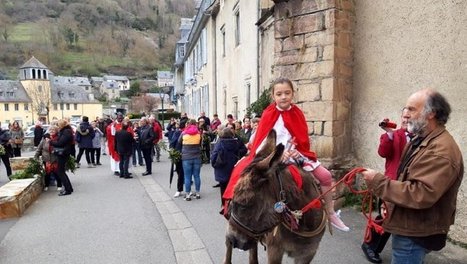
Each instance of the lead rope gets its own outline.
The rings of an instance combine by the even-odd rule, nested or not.
[[[368,190],[355,190],[352,186],[354,185],[354,181],[357,174],[367,170],[361,167],[357,167],[350,171],[330,188],[330,189],[314,199],[306,205],[300,210],[294,211],[294,215],[300,216],[304,214],[311,209],[317,209],[321,207],[321,199],[329,192],[335,188],[338,184],[342,183],[346,184],[350,191],[354,194],[363,195],[362,206],[362,213],[365,217],[367,219],[367,223],[364,237],[364,241],[368,243],[371,239],[371,231],[372,229],[379,234],[383,234],[384,230],[381,225],[385,217],[384,215],[382,220],[375,220],[371,215],[373,208],[373,193]],[[368,203],[368,211],[365,210],[365,204]]]

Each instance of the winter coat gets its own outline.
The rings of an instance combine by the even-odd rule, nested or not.
[[[394,132],[391,140],[386,132],[380,136],[380,144],[378,148],[378,154],[382,157],[386,159],[385,164],[385,175],[389,177],[394,180],[398,179],[397,178],[397,171],[400,161],[402,152],[407,142],[406,136],[405,129],[399,129]]]
[[[22,129],[20,128],[16,129],[12,129],[10,130],[10,134],[11,138],[13,141],[11,144],[13,148],[21,148],[22,144],[15,144],[14,141],[15,139],[23,139],[24,141],[24,133]]]
[[[59,130],[58,138],[55,142],[54,140],[50,141],[50,143],[53,147],[60,148],[64,148],[63,156],[66,158],[72,153],[72,148],[74,147],[73,142],[73,131],[70,125],[68,125]]]
[[[93,148],[93,143],[92,141],[95,135],[94,128],[88,123],[90,122],[81,122],[79,126],[76,131],[76,142],[78,142],[78,147],[81,148]]]
[[[0,127],[0,143],[5,149],[5,155],[9,155],[8,156],[12,153],[12,149],[9,141],[10,141],[11,138],[9,130],[2,130]]]
[[[50,143],[50,141],[47,141],[46,138],[43,138],[40,142],[36,151],[34,158],[37,159],[40,157],[38,156],[42,156],[42,161],[47,162],[53,163],[57,162],[58,158],[57,157],[53,152],[52,150],[53,148]]]
[[[450,227],[454,222],[456,213],[456,201],[458,192],[464,173],[464,169],[462,153],[454,139],[444,127],[439,127],[427,135],[415,150],[411,153],[406,165],[398,176],[398,181],[393,181],[381,173],[377,173],[372,181],[367,183],[368,189],[387,202],[389,215],[383,224],[384,229],[393,234],[415,237],[423,237],[438,234],[447,234]],[[401,162],[404,162],[404,156],[414,144],[417,145],[418,138],[414,138],[404,150]]]
[[[44,134],[44,129],[40,126],[35,126],[34,131],[34,146],[37,147],[43,138]]]
[[[115,137],[115,143],[114,145],[116,150],[118,154],[122,155],[131,155],[133,151],[133,147],[134,139],[132,134],[126,130],[120,130],[116,132]]]
[[[152,126],[150,125],[146,125],[142,127],[141,128],[140,146],[143,150],[144,149],[152,148],[154,145],[154,141],[156,138],[156,136]]]
[[[182,150],[181,152],[182,156],[182,160],[187,160],[191,159],[200,158],[201,156],[201,135],[198,130],[198,129],[195,125],[191,125],[187,127],[186,127],[184,131],[182,133],[179,139],[179,141],[182,145]]]
[[[211,153],[211,163],[214,168],[214,173],[216,181],[225,183],[229,181],[231,173],[235,165],[239,159],[241,157],[247,152],[246,148],[244,144],[239,144],[239,140],[235,138],[220,138],[217,143],[214,147],[214,149]],[[223,164],[221,165],[216,165],[217,158],[220,154]]]
[[[100,129],[96,127],[94,130],[95,134],[93,140],[92,138],[92,142],[93,148],[98,149],[96,148],[101,148],[101,138],[102,138],[104,134],[103,133]]]

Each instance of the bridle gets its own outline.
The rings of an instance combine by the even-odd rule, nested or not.
[[[274,207],[276,213],[281,215],[280,220],[276,223],[261,230],[256,230],[241,221],[235,214],[233,208],[230,208],[229,212],[230,218],[230,223],[238,229],[243,233],[252,238],[256,240],[260,240],[263,236],[279,226],[282,223],[287,229],[293,233],[303,237],[312,237],[317,235],[322,232],[325,227],[326,221],[326,215],[323,211],[323,217],[318,228],[312,231],[296,231],[299,228],[295,228],[286,222],[286,214],[289,213],[289,217],[294,214],[287,206],[287,200],[286,193],[283,187],[282,179],[277,170],[276,170],[275,174],[277,181],[279,184],[279,191],[277,197],[278,201]],[[313,187],[319,190],[316,184],[313,181]],[[232,201],[229,206],[232,207],[236,204]],[[296,220],[298,226],[298,217]]]

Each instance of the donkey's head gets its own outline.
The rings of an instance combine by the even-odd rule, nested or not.
[[[227,235],[233,246],[239,248],[246,250],[255,245],[258,238],[270,231],[281,222],[281,215],[275,212],[274,207],[275,203],[280,200],[280,188],[278,182],[279,172],[284,168],[281,162],[281,158],[285,147],[281,143],[276,147],[276,133],[273,129],[269,134],[265,145],[252,162],[243,172],[234,190],[233,198],[230,204],[230,217]]]

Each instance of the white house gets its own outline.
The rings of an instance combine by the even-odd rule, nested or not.
[[[106,97],[106,99],[110,101],[120,97],[120,86],[119,88],[120,83],[117,82],[112,80],[106,80],[108,81],[103,81],[100,86],[99,90],[101,94],[102,95]]]
[[[104,75],[103,77],[103,81],[107,81],[114,82],[118,84],[118,88],[123,91],[125,90],[129,90],[130,88],[130,82],[127,76],[120,76]]]

